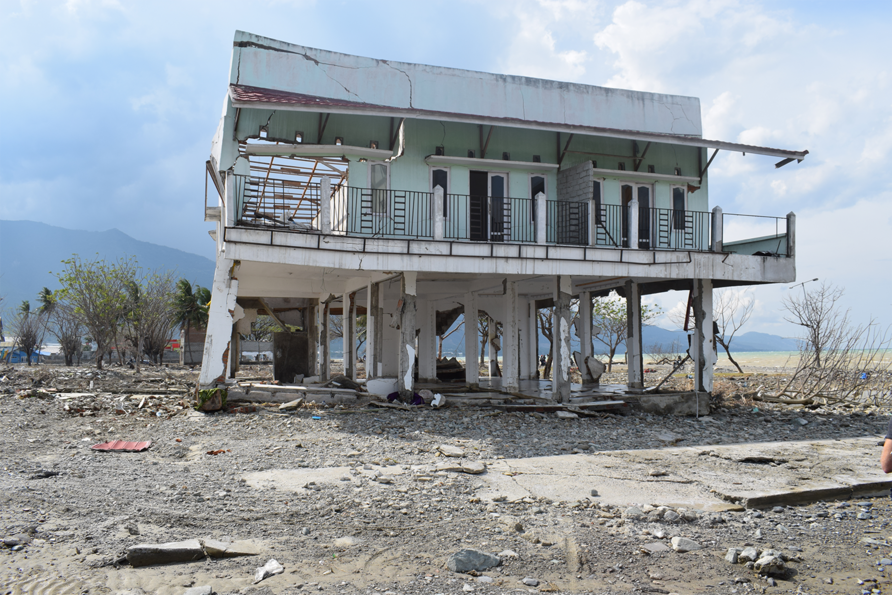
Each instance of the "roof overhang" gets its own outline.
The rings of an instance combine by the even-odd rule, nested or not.
[[[569,125],[558,122],[543,122],[520,119],[394,107],[321,97],[285,91],[232,84],[228,90],[233,107],[238,108],[333,113],[410,118],[480,124],[598,136],[713,149],[778,157],[788,163],[793,160],[801,162],[808,154],[807,150],[797,151],[704,139],[699,137],[590,126]]]

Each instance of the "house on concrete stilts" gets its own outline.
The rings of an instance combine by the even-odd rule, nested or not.
[[[808,153],[702,139],[699,99],[388,61],[317,50],[237,31],[234,41],[229,84],[207,167],[217,198],[206,205],[206,220],[215,221],[216,267],[200,383],[204,388],[229,382],[237,366],[238,336],[261,311],[301,330],[288,339],[297,372],[330,376],[330,312],[342,311],[346,375],[356,377],[356,315],[367,315],[366,366],[368,378],[397,378],[400,394],[410,396],[417,382],[437,379],[437,315],[456,310],[486,314],[503,326],[501,378],[487,381],[518,392],[538,377],[536,307],[554,306],[555,320],[553,399],[567,403],[571,394],[571,299],[579,298],[581,357],[593,355],[591,299],[615,290],[628,300],[628,387],[642,388],[641,296],[675,289],[691,291],[694,329],[690,352],[695,363],[695,390],[710,393],[715,356],[712,315],[713,290],[718,287],[787,282],[795,280],[795,216],[743,218],[709,206],[709,167],[719,150],[771,156],[779,167],[804,158]],[[466,334],[465,362],[477,362],[480,346],[475,332]],[[465,383],[479,386],[477,365],[467,365]],[[744,233],[744,237],[725,237],[726,230]]]

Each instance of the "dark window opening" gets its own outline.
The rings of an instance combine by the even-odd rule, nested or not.
[[[502,155],[502,159],[505,160],[509,160],[511,159],[510,154],[509,152],[503,152]]]
[[[542,176],[533,176],[530,178],[531,210],[531,220],[536,221],[536,198],[539,193],[545,193],[545,178]]]
[[[298,143],[302,143],[303,136],[303,132],[298,130],[295,134],[295,142]]]
[[[379,144],[378,141],[374,140],[370,141],[370,148],[373,149],[378,149]]]
[[[593,183],[592,198],[594,203],[595,217],[595,223],[598,225],[603,225],[602,203],[601,198],[601,181],[594,181]]]
[[[675,167],[674,172],[676,176],[680,176],[682,175],[681,168],[677,167]]]
[[[533,162],[536,163],[540,163],[541,161],[541,156],[539,155],[533,155]]]
[[[435,147],[435,155],[440,156],[444,156],[445,154],[445,147],[443,146],[439,146]]]
[[[618,170],[623,171],[625,171],[626,167],[624,162],[619,162],[618,165]]]
[[[448,217],[448,202],[447,198],[448,192],[448,171],[444,169],[434,169],[432,172],[432,189],[434,189],[438,186],[442,187],[443,191],[443,213],[444,217]]]
[[[598,168],[598,165],[596,160],[592,160],[591,163],[592,163],[592,167],[596,169]]]
[[[673,203],[673,228],[682,230],[686,228],[685,213],[685,189],[677,187],[673,189],[672,199]]]
[[[467,157],[470,158],[475,158],[475,151],[473,150],[468,150],[467,153]]]
[[[343,143],[343,137],[336,137],[335,140],[335,145],[342,145]]]
[[[655,173],[655,166],[653,165],[648,165],[647,171],[652,174]]]

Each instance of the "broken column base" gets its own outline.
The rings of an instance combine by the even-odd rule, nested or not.
[[[623,399],[635,410],[661,415],[698,416],[709,415],[710,394],[705,392],[684,393],[627,396]]]

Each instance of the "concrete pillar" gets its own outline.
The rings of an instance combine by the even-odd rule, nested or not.
[[[519,363],[518,306],[517,285],[516,281],[508,281],[506,285],[503,326],[502,351],[503,355],[502,362],[502,388],[516,393],[519,389]]]
[[[496,348],[496,344],[498,335],[497,330],[497,322],[492,316],[488,316],[488,321],[487,329],[488,333],[487,348],[487,356],[486,361],[488,362],[489,376],[491,378],[497,377],[496,366],[497,368],[498,349]]]
[[[399,312],[400,320],[399,359],[398,387],[401,400],[407,403],[411,401],[414,391],[414,379],[416,348],[416,288],[417,272],[404,272],[401,276],[401,295]]]
[[[331,216],[331,199],[330,178],[326,176],[321,178],[320,191],[320,229],[323,234],[331,234],[332,229]]]
[[[307,366],[308,374],[313,374],[318,366],[318,352],[316,348],[318,335],[317,316],[317,312],[319,308],[318,299],[313,299],[303,314],[303,324],[304,328],[307,332],[307,337],[310,344],[308,347],[308,359]]]
[[[723,213],[721,207],[717,206],[712,209],[712,239],[710,249],[714,252],[723,252]]]
[[[479,386],[479,371],[478,367],[479,349],[477,330],[477,318],[478,312],[477,295],[472,292],[468,292],[465,298],[464,309],[465,333],[465,355],[466,383],[470,386]]]
[[[331,377],[330,325],[330,303],[325,303],[323,308],[320,333],[322,354],[321,361],[320,379],[327,382]]]
[[[538,319],[535,300],[530,298],[528,311],[529,321],[529,343],[530,345],[529,354],[531,365],[531,370],[530,379],[538,379],[539,355],[539,336]]]
[[[355,331],[355,294],[343,294],[342,303],[342,319],[341,323],[343,336],[342,341],[343,364],[344,368],[344,375],[351,379],[356,380],[355,369],[355,350],[356,346]]]
[[[536,240],[537,244],[543,245],[547,243],[547,219],[548,217],[546,195],[540,192],[535,196],[536,206]]]
[[[796,228],[795,222],[796,220],[796,216],[794,212],[790,212],[787,216],[787,256],[791,258],[795,258],[796,232],[795,234]]]
[[[554,357],[552,381],[553,400],[563,403],[569,403],[570,395],[570,381],[569,372],[571,355],[570,344],[570,322],[571,278],[567,276],[556,276],[554,299],[555,308],[554,315],[553,343],[554,347]]]
[[[371,379],[376,378],[378,374],[378,360],[379,338],[378,321],[379,299],[378,284],[370,282],[367,289],[366,348],[366,378]]]
[[[232,327],[231,336],[230,359],[228,377],[232,379],[236,378],[239,366],[241,352],[240,337],[236,323]]]
[[[434,188],[433,197],[433,221],[433,239],[440,241],[444,240],[445,231],[444,202],[444,195],[443,188],[439,185]]]
[[[629,248],[634,249],[638,249],[639,216],[640,214],[639,204],[637,197],[633,197],[628,206],[629,212],[628,216],[629,226],[628,232]]]
[[[233,316],[235,312],[238,280],[232,277],[233,261],[225,258],[217,258],[214,279],[211,291],[211,300],[199,384],[202,389],[225,383],[228,374]]]
[[[694,362],[694,391],[711,393],[713,388],[713,375],[716,358],[715,339],[713,332],[713,290],[712,281],[708,279],[695,279],[693,293],[694,331],[691,341],[691,355]]]
[[[592,314],[592,295],[590,291],[582,291],[579,297],[579,325],[580,353],[584,359],[593,355]]]
[[[436,333],[435,304],[429,300],[419,298],[417,302],[418,318],[418,327],[420,331],[418,335],[418,352],[419,380],[426,382],[436,382],[437,337]]]
[[[627,318],[627,336],[625,341],[628,367],[628,387],[640,389],[644,387],[643,369],[641,307],[641,301],[640,286],[635,282],[630,280],[625,283]]]
[[[593,198],[588,200],[588,240],[587,244],[590,246],[596,246],[597,242],[597,204]]]
[[[532,359],[530,352],[532,347],[530,339],[531,337],[529,329],[530,321],[529,311],[530,305],[530,300],[526,298],[518,297],[517,302],[517,309],[516,316],[518,329],[517,333],[518,337],[518,373],[520,379],[529,379],[533,376]]]

